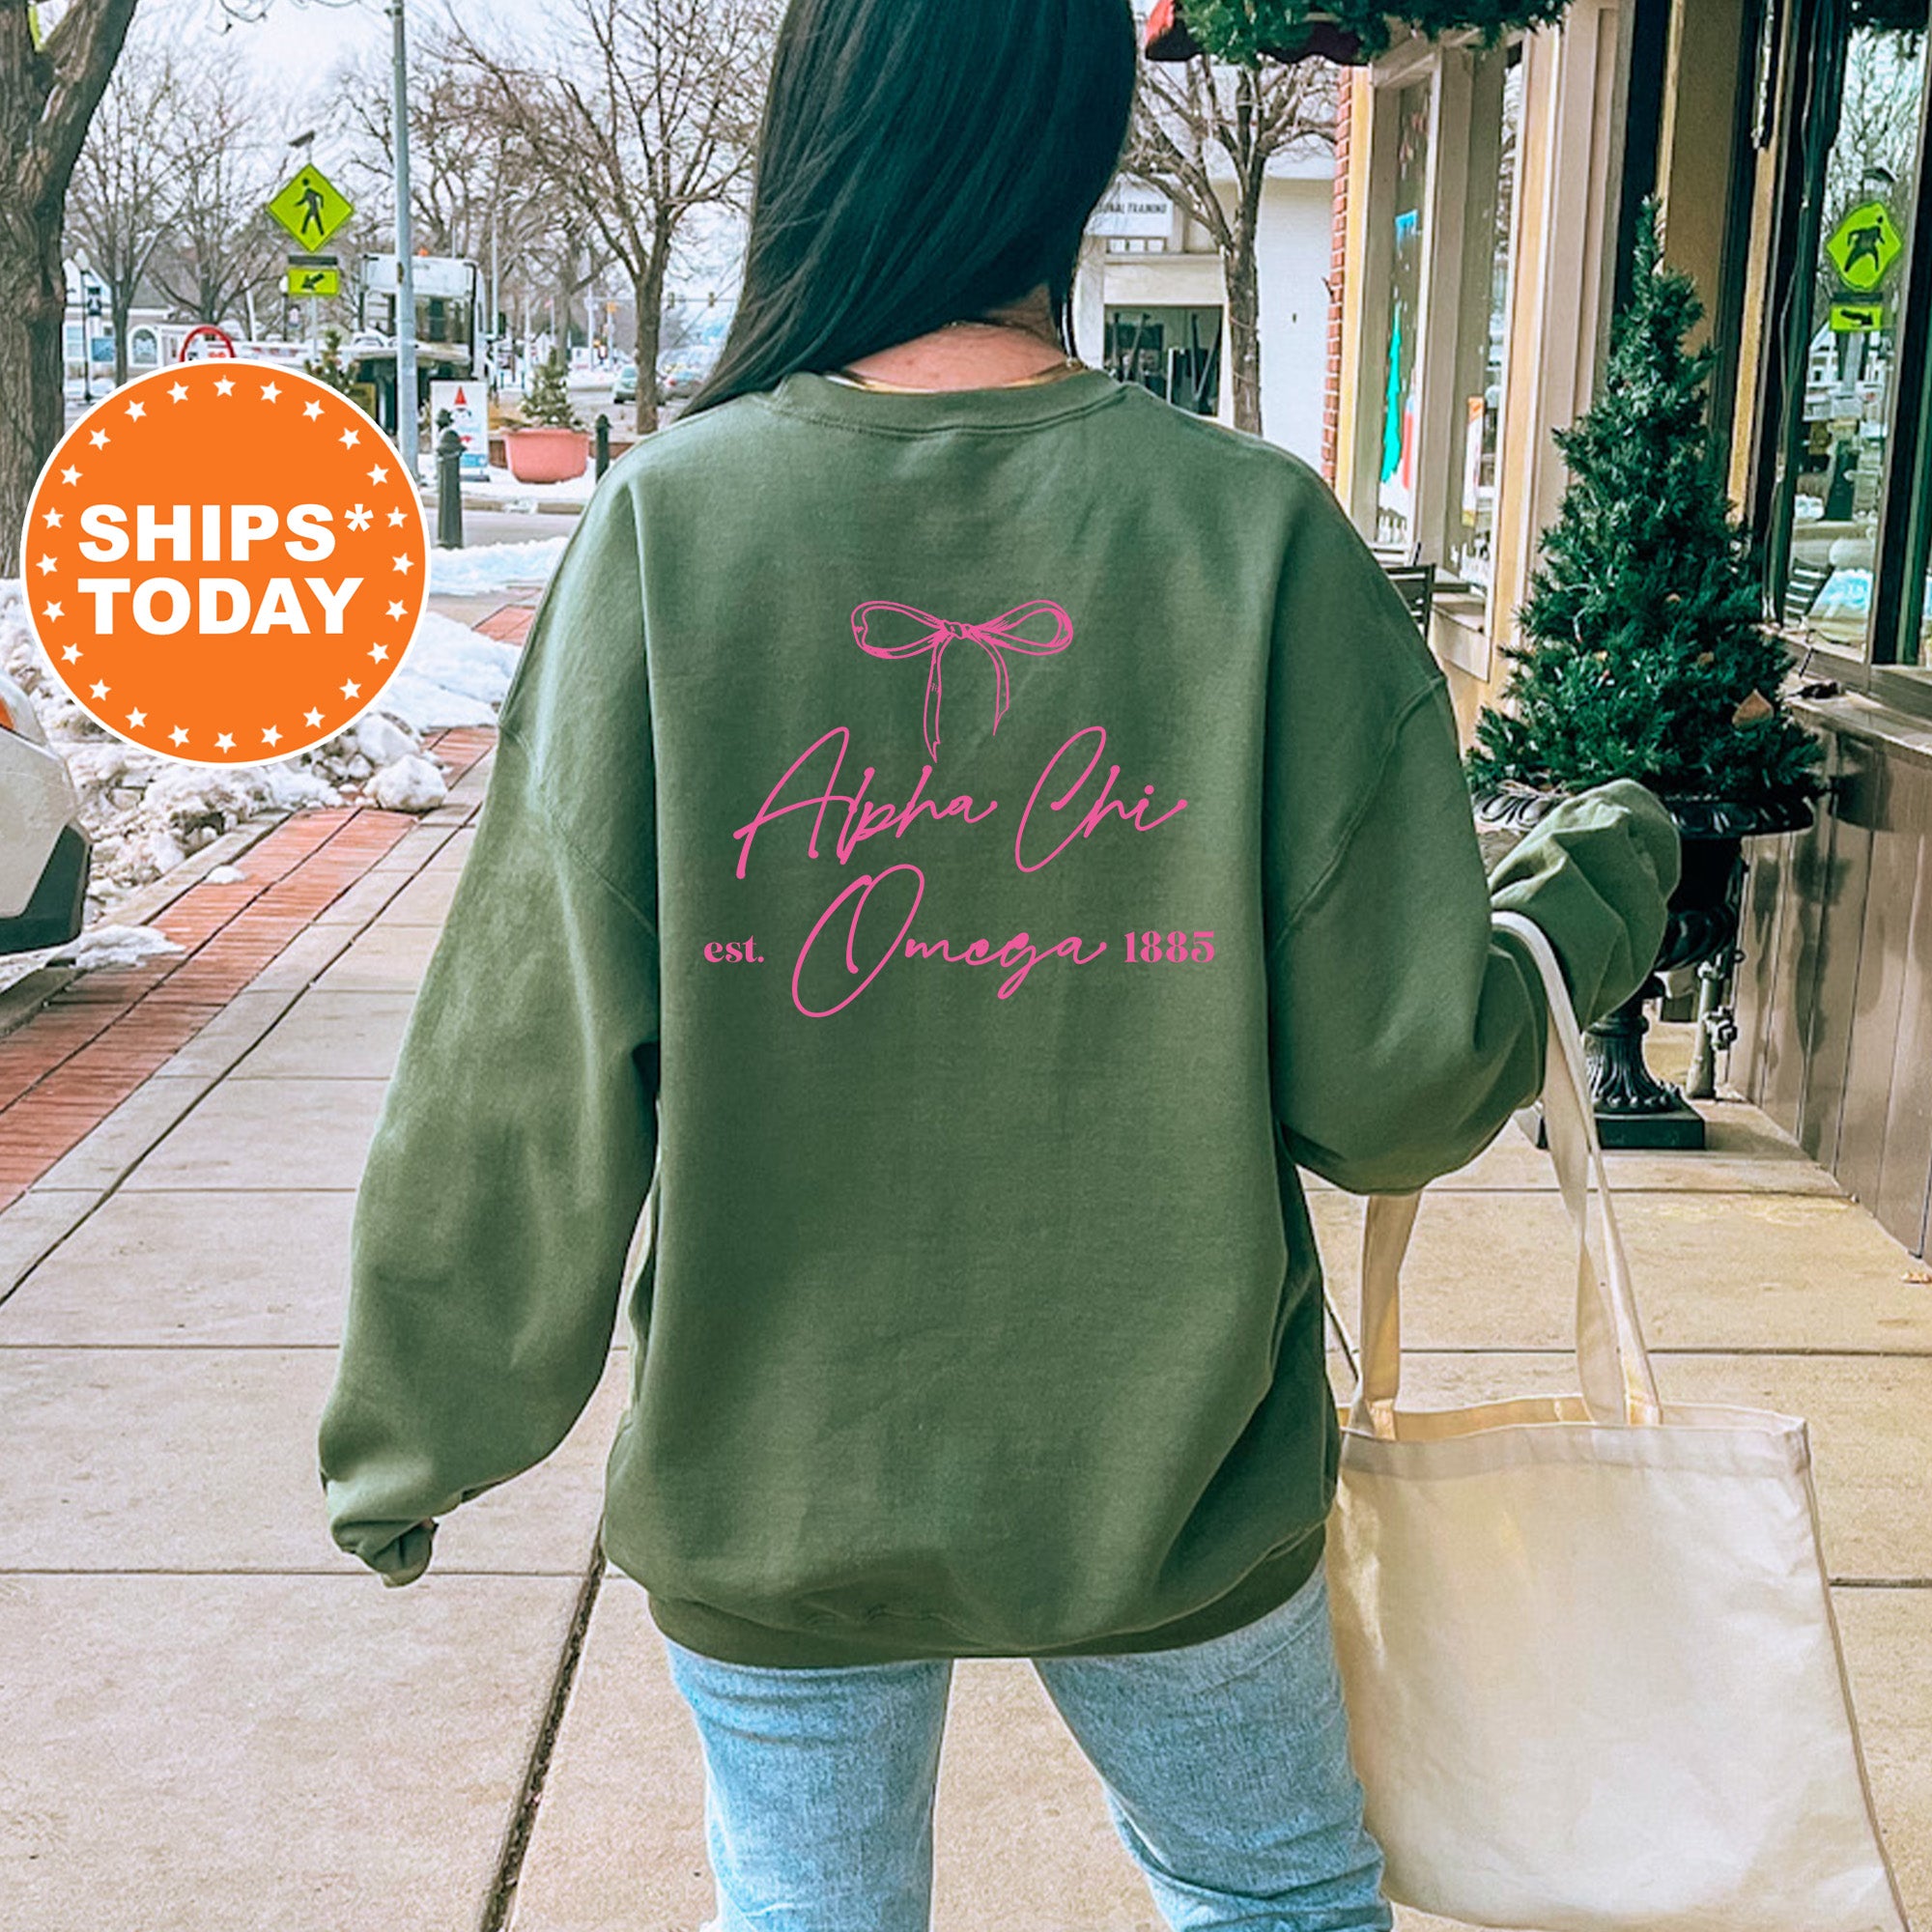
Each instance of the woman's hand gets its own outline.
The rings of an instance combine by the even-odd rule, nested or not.
[[[423,1519],[368,1557],[372,1567],[377,1569],[385,1587],[402,1587],[419,1578],[429,1566],[437,1522],[434,1519]]]

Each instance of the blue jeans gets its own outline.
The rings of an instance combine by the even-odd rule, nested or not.
[[[1363,1794],[1351,1762],[1322,1566],[1278,1608],[1244,1627],[1200,1643],[1151,1652],[1032,1659],[1046,1691],[1099,1777],[1108,1813],[1167,1922],[1179,1932],[1390,1932],[1394,1917],[1381,1891],[1382,1852],[1362,1822]],[[952,1669],[949,1658],[814,1668],[748,1666],[701,1656],[666,1637],[671,1677],[696,1719],[705,1763],[705,1832],[717,1894],[715,1917],[700,1932],[929,1932],[934,1797]]]

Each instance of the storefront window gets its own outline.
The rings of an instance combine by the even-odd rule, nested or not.
[[[1871,635],[1875,574],[1888,449],[1901,406],[1897,349],[1905,283],[1906,246],[1918,182],[1919,99],[1925,83],[1927,36],[1921,27],[1857,26],[1848,33],[1838,128],[1823,167],[1818,253],[1809,285],[1810,322],[1802,394],[1790,398],[1798,417],[1789,448],[1790,532],[1784,576],[1784,617],[1787,625],[1833,647],[1882,659],[1925,660],[1920,598],[1907,597],[1907,638],[1896,642]]]
[[[1381,546],[1406,548],[1414,542],[1420,356],[1418,353],[1425,245],[1425,223],[1432,85],[1425,77],[1396,91],[1395,144],[1387,341],[1375,541]]]
[[[1104,316],[1103,364],[1119,381],[1137,384],[1189,412],[1213,416],[1219,410],[1222,312],[1218,306],[1108,306]]]
[[[1920,471],[1918,484],[1918,514],[1914,544],[1908,554],[1916,560],[1910,567],[1918,593],[1915,600],[1908,589],[1900,634],[1906,641],[1899,653],[1902,665],[1908,668],[1932,670],[1932,558],[1927,557],[1932,549],[1932,396],[1927,397],[1926,420],[1921,428],[1919,444]]]
[[[1463,279],[1463,313],[1459,337],[1461,464],[1450,526],[1449,560],[1453,574],[1485,589],[1492,583],[1497,466],[1517,204],[1517,171],[1523,77],[1520,42],[1479,58],[1474,69],[1471,118],[1470,263]]]

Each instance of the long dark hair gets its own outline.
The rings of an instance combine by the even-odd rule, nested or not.
[[[1045,282],[1062,346],[1071,355],[1071,292],[1083,229],[1115,174],[1125,143],[1136,78],[1138,34],[1129,0],[791,0],[777,35],[770,88],[759,128],[743,286],[721,356],[679,417],[746,392],[767,389],[791,371],[831,369],[946,324],[1009,304]]]

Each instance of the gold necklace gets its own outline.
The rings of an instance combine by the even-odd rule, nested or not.
[[[827,373],[829,380],[863,389],[913,394],[946,394],[959,391],[895,384],[841,366]],[[1028,386],[1059,380],[1091,367],[1077,356],[1063,355],[1062,361],[1044,369],[1006,383],[975,386],[999,389]],[[960,318],[938,326],[939,329],[968,326],[1017,328],[1028,335],[1038,332],[1026,325],[977,318]]]
[[[1090,367],[1078,358],[1066,357],[1061,364],[1051,365],[1045,370],[1001,384],[971,385],[970,389],[940,388],[894,384],[881,379],[843,369],[825,372],[828,380],[862,389],[923,395],[940,395],[970,392],[974,389],[1008,389],[1054,382]]]

